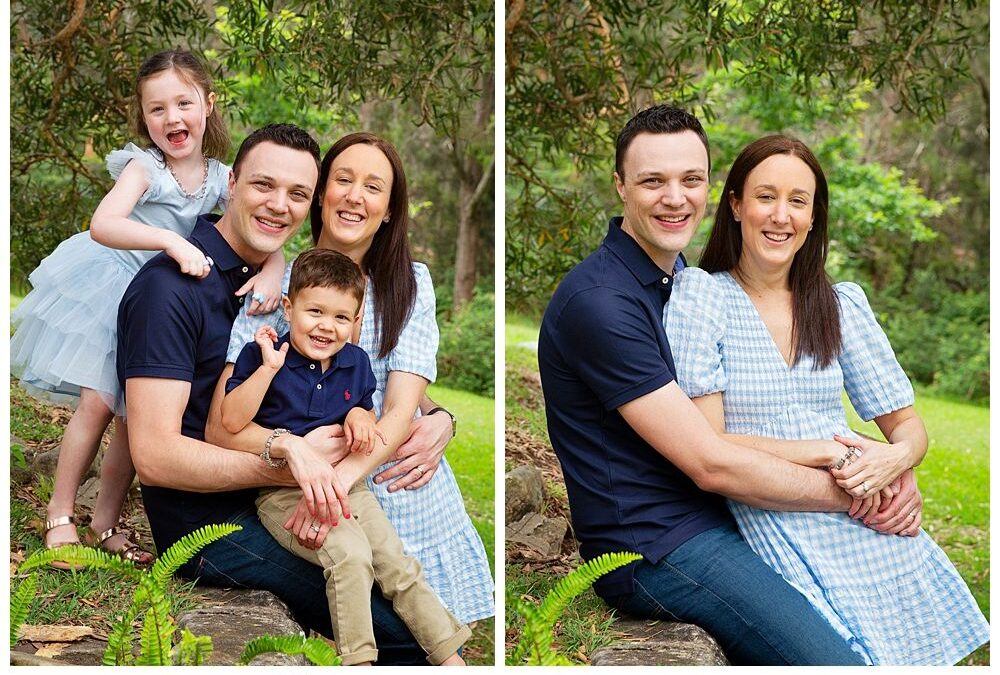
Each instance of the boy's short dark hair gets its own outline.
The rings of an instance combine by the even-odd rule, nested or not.
[[[615,172],[623,178],[623,161],[628,148],[636,136],[642,133],[664,134],[679,133],[690,130],[696,133],[703,143],[709,158],[709,171],[711,167],[711,161],[709,145],[706,133],[698,119],[693,115],[682,109],[666,105],[656,105],[641,111],[628,121],[617,137],[616,145]]]
[[[318,172],[320,165],[320,149],[318,144],[309,133],[297,126],[290,124],[270,124],[254,131],[244,139],[237,152],[232,167],[234,175],[238,177],[241,165],[245,157],[253,147],[264,142],[270,142],[277,145],[307,152],[314,158]]]
[[[287,294],[290,300],[294,300],[295,295],[302,289],[311,287],[332,288],[353,294],[360,306],[365,290],[365,281],[361,268],[346,255],[329,249],[314,248],[299,255],[293,265]]]

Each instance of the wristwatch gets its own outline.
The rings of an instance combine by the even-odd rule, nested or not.
[[[453,437],[457,436],[457,420],[455,416],[449,411],[443,407],[438,406],[432,409],[425,414],[429,416],[439,412],[443,412],[451,418],[452,426]]]

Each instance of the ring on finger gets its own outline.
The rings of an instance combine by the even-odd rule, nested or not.
[[[315,522],[311,524],[310,529],[310,530],[317,534],[320,532],[320,528]]]
[[[258,304],[263,304],[266,300],[266,296],[262,293],[256,291],[251,297],[253,301],[260,303]]]
[[[914,520],[916,517],[916,511],[910,511],[907,517],[908,520]]]
[[[413,469],[419,472],[420,476],[423,476],[425,472],[423,465],[418,465]]]
[[[861,486],[863,490],[863,494],[866,494],[871,490],[867,481],[862,481]]]

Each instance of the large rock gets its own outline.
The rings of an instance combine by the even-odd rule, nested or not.
[[[287,607],[275,596],[267,591],[199,588],[209,605],[181,614],[178,618],[178,625],[197,635],[210,635],[213,641],[213,651],[205,665],[232,665],[237,664],[247,642],[262,635],[272,635],[276,636],[298,634],[302,632],[301,626],[293,620]],[[252,665],[307,665],[306,659],[302,655],[291,656],[279,653],[264,654],[254,660]]]
[[[547,558],[556,557],[560,552],[563,540],[569,526],[564,518],[548,518],[535,513],[530,513],[517,522],[506,527],[506,539],[507,545],[513,544],[530,548]]]
[[[544,483],[542,473],[538,468],[525,465],[520,465],[505,475],[505,524],[515,523],[528,514],[541,512],[544,498]]]
[[[729,664],[717,642],[701,628],[695,625],[675,622],[628,619],[616,621],[611,629],[624,633],[624,637],[610,646],[594,652],[591,659],[591,666],[724,666]]]

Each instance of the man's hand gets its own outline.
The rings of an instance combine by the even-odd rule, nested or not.
[[[433,415],[421,416],[411,423],[409,436],[388,460],[399,462],[375,476],[374,481],[378,484],[395,479],[388,487],[389,493],[403,489],[414,490],[426,485],[436,471],[443,456],[445,448],[452,437],[452,425],[450,417],[442,412]]]
[[[316,550],[322,545],[331,527],[335,527],[338,521],[335,517],[332,523],[319,521],[310,513],[304,497],[298,504],[283,526],[287,530],[293,534],[301,545],[307,549]],[[334,506],[338,506],[335,501]]]
[[[899,491],[893,498],[889,506],[869,519],[866,525],[872,529],[885,534],[899,534],[905,536],[914,536],[918,534],[921,521],[922,497],[917,487],[915,472],[911,469],[906,471],[900,476]]]

